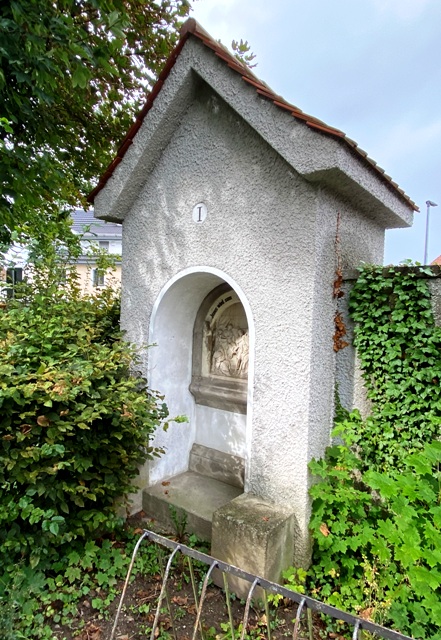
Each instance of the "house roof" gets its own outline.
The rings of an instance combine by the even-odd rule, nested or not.
[[[430,264],[432,266],[436,265],[441,266],[441,255],[439,256],[433,260]]]
[[[414,210],[419,210],[415,203],[409,197],[375,161],[350,138],[343,132],[302,111],[279,96],[265,83],[258,78],[246,65],[242,63],[222,45],[211,37],[194,18],[189,18],[182,27],[180,40],[168,59],[144,106],[137,116],[117,152],[116,156],[100,179],[97,185],[88,197],[88,201],[93,203],[95,197],[104,187],[123,158],[137,133],[175,63],[187,39],[192,36],[198,38],[205,46],[214,51],[217,57],[224,61],[227,66],[241,76],[243,81],[254,88],[260,96],[273,102],[276,107],[290,113],[296,120],[301,122],[306,126],[322,134],[328,135],[339,140],[346,145],[368,165],[372,167],[382,180],[397,193],[398,197]]]
[[[76,233],[89,235],[93,235],[97,238],[110,238],[121,239],[122,235],[122,228],[120,224],[105,222],[94,217],[94,210],[85,211],[81,209],[77,209],[72,212],[71,215],[73,221],[72,230]]]

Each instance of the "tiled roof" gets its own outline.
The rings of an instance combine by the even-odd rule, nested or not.
[[[441,255],[440,255],[429,264],[432,266],[437,265],[441,266]]]
[[[114,159],[100,179],[98,184],[88,197],[88,202],[93,202],[95,197],[105,185],[124,156],[163,85],[188,38],[192,35],[198,38],[203,44],[209,48],[234,71],[241,75],[243,81],[255,88],[259,95],[271,101],[279,108],[289,112],[296,119],[303,122],[307,126],[321,133],[337,138],[350,147],[362,160],[373,168],[385,182],[391,186],[404,201],[417,212],[419,208],[405,193],[366,152],[359,147],[357,143],[348,137],[340,130],[330,126],[318,119],[305,113],[295,106],[289,103],[280,96],[273,92],[271,88],[253,74],[249,68],[238,60],[222,45],[211,37],[194,18],[189,18],[182,27],[180,40],[168,59],[144,106],[127,134]]]
[[[93,210],[85,211],[81,209],[78,209],[70,213],[73,221],[72,228],[75,233],[84,233],[84,229],[88,228],[88,233],[98,236],[120,238],[122,235],[122,228],[120,224],[112,223],[108,223],[94,217],[94,213]]]

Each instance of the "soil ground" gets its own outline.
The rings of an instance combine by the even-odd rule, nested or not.
[[[197,610],[187,562],[181,557],[171,571],[167,584],[167,592],[161,606],[159,621],[154,636],[157,640],[192,640]],[[117,628],[113,640],[139,640],[150,637],[162,584],[162,575],[137,575],[127,588]],[[92,608],[91,600],[97,594],[91,593],[82,600],[78,608],[78,616],[69,628],[53,624],[54,636],[61,640],[110,640],[123,586],[123,581],[118,585],[118,595],[103,613]],[[210,583],[207,590],[202,609],[201,624],[204,640],[234,640],[241,637],[246,603],[234,598],[230,600],[235,633],[233,638],[230,628],[228,611],[224,591]],[[271,640],[292,637],[297,608],[295,603],[283,601],[276,606],[271,606],[269,622],[263,609],[251,606],[244,638],[249,639],[268,638],[268,624],[271,631]],[[309,631],[305,614],[301,622],[297,640],[315,640],[326,638],[338,638],[338,634],[326,634],[322,620],[314,617]],[[203,580],[208,567],[202,567],[196,573],[198,596],[199,600]],[[196,638],[202,638],[199,630]],[[135,518],[132,525],[140,522]]]
[[[118,640],[138,640],[150,637],[163,578],[159,576],[137,577],[127,590],[122,611],[114,638]],[[176,639],[183,640],[192,640],[197,611],[192,591],[191,584],[183,583],[178,574],[169,582],[168,595],[172,616],[165,601],[161,609],[158,628],[155,633],[155,638],[162,640]],[[119,596],[109,607],[108,614],[105,618],[93,611],[89,599],[84,599],[79,608],[78,625],[74,624],[72,629],[60,628],[53,628],[59,638],[83,640],[109,640],[119,602]],[[207,591],[202,611],[202,626],[206,640],[231,639],[231,635],[224,591],[211,584]],[[297,606],[292,604],[286,606],[282,603],[277,609],[272,608],[270,617],[271,639],[276,640],[292,637]],[[248,621],[246,638],[267,638],[267,621],[265,613],[258,609],[251,608]],[[245,608],[244,603],[233,599],[231,606],[235,628],[239,638]],[[298,640],[308,638],[306,620],[300,629]],[[315,622],[314,638],[327,637],[319,634],[320,625]],[[84,625],[82,629],[77,628]]]

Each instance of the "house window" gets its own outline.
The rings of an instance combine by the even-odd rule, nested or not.
[[[94,288],[103,287],[105,284],[105,275],[103,270],[102,269],[94,268],[92,271],[92,283]]]
[[[99,249],[108,253],[109,251],[109,241],[99,241]]]
[[[23,280],[23,268],[8,268],[6,271],[6,281],[7,285],[6,292],[7,297],[10,298],[14,296],[14,290],[15,286]]]

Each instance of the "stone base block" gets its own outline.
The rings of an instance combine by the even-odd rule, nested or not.
[[[254,574],[275,582],[280,582],[282,571],[292,564],[294,556],[295,518],[292,510],[266,501],[259,497],[251,494],[242,494],[214,512],[212,526],[212,543],[211,552],[214,557]],[[251,585],[245,580],[228,576],[230,590],[241,598],[246,598]],[[214,572],[213,579],[218,586],[223,587],[223,579],[220,572]],[[255,598],[262,598],[262,592],[256,591]]]

